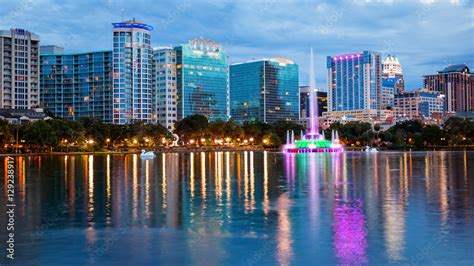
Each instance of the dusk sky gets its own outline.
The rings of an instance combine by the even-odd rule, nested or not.
[[[66,52],[82,52],[96,50],[112,50],[112,23],[121,21],[123,8],[125,20],[135,18],[153,26],[152,46],[177,45],[199,37],[211,39],[223,45],[228,52],[231,64],[254,59],[276,57],[285,57],[296,61],[300,67],[300,85],[308,83],[309,48],[313,47],[315,54],[317,86],[326,89],[326,56],[352,53],[368,50],[380,52],[385,57],[388,53],[398,56],[403,66],[407,89],[411,90],[422,87],[422,75],[433,73],[450,64],[465,63],[474,69],[474,1],[438,0],[403,1],[389,0],[357,1],[353,0],[317,1],[277,1],[273,0],[255,1],[195,1],[189,0],[168,2],[139,0],[133,1],[107,0],[89,1],[19,0],[0,0],[0,29],[23,28],[39,34],[43,45],[53,44],[65,47]]]

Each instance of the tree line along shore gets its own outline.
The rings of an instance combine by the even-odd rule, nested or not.
[[[243,150],[278,150],[286,141],[286,131],[294,131],[297,137],[306,130],[301,124],[285,121],[280,121],[273,123],[265,123],[257,121],[239,124],[234,121],[208,121],[205,116],[193,115],[178,121],[175,125],[175,129],[172,134],[164,127],[158,124],[135,123],[124,125],[107,124],[93,118],[85,118],[74,121],[53,118],[20,125],[9,124],[6,120],[0,120],[0,154],[26,153],[35,154],[51,153],[118,152],[135,152],[141,149],[163,151],[172,151]],[[474,148],[474,122],[463,118],[451,117],[442,126],[430,125],[424,125],[420,122],[415,120],[404,121],[395,125],[384,131],[377,125],[362,122],[334,123],[328,128],[322,131],[329,139],[332,130],[338,131],[341,142],[349,149],[355,149],[366,146],[375,146],[384,149]]]

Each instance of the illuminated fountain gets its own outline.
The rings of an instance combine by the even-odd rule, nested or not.
[[[301,138],[295,142],[294,132],[287,131],[287,138],[286,145],[284,145],[284,152],[289,153],[302,153],[325,152],[342,152],[343,148],[339,140],[338,133],[333,131],[332,134],[331,141],[327,140],[324,135],[319,133],[319,121],[317,107],[316,84],[314,74],[313,52],[311,48],[310,63],[310,75],[309,98],[309,123],[307,131],[305,135],[301,134]]]

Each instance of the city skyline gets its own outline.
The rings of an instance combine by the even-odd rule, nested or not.
[[[144,1],[133,4],[112,0],[79,4],[72,2],[62,3],[51,1],[27,1],[1,3],[4,7],[0,13],[0,29],[23,28],[40,35],[41,45],[62,45],[68,53],[82,52],[111,49],[111,23],[121,20],[123,8],[124,20],[135,18],[153,26],[151,47],[170,45],[177,46],[200,36],[217,41],[228,51],[230,64],[263,58],[284,57],[291,59],[300,65],[300,85],[307,85],[308,67],[305,58],[308,47],[313,46],[315,50],[315,70],[318,87],[326,88],[325,56],[372,50],[381,53],[383,57],[392,54],[399,58],[404,70],[407,91],[423,87],[423,75],[435,73],[448,65],[462,63],[472,66],[474,42],[471,38],[474,28],[471,22],[474,13],[471,1],[417,1],[413,3],[402,1],[368,1],[361,3],[354,1],[343,1],[310,3],[306,1],[292,2],[262,1],[250,6],[247,2],[232,3],[228,1],[213,3],[209,1],[168,3],[155,3]],[[455,49],[448,49],[453,40],[462,44]],[[76,19],[74,15],[84,9],[84,16]],[[398,11],[403,14],[403,19],[392,16]],[[61,24],[55,23],[61,19]]]

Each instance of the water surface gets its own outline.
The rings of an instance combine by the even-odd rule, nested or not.
[[[375,154],[348,152],[341,154],[286,154],[263,152],[215,152],[211,153],[175,153],[159,154],[155,160],[141,160],[138,155],[93,155],[18,157],[15,162],[17,172],[16,211],[16,264],[77,265],[91,264],[168,265],[189,264],[206,265],[254,265],[277,264],[283,265],[334,264],[352,265],[369,264],[441,264],[474,265],[474,152],[382,152]],[[6,182],[0,196],[1,212],[5,213]],[[6,215],[0,215],[1,235],[5,236]],[[1,158],[0,173],[8,166],[5,158]],[[6,239],[2,237],[0,245],[3,257]]]

